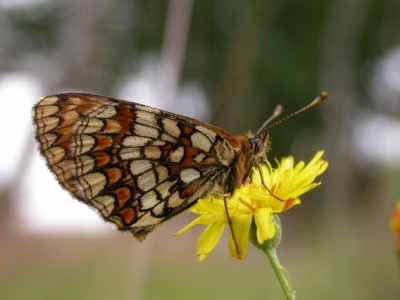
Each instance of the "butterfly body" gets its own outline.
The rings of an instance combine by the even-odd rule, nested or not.
[[[61,186],[74,197],[97,210],[104,219],[115,224],[119,230],[132,232],[133,236],[141,240],[158,225],[187,209],[218,186],[226,193],[233,194],[236,188],[240,187],[246,179],[257,157],[265,155],[268,150],[268,131],[260,129],[256,136],[251,134],[236,136],[231,136],[222,129],[200,121],[143,105],[92,94],[74,93],[64,93],[44,97],[33,107],[33,120],[35,127],[35,136],[39,146],[39,150]]]

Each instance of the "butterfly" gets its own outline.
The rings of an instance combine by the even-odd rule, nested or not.
[[[221,188],[224,193],[232,195],[246,180],[253,165],[269,151],[269,130],[268,121],[254,134],[233,136],[222,129],[204,122],[144,105],[92,94],[80,93],[62,93],[43,97],[33,108],[33,120],[36,140],[41,154],[61,186],[75,198],[98,211],[103,219],[116,225],[119,230],[131,232],[134,237],[141,241],[159,225],[186,210],[217,187]],[[319,98],[326,98],[323,92]],[[274,116],[280,113],[278,108]]]

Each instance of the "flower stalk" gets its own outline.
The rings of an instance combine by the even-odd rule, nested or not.
[[[271,265],[283,291],[287,300],[296,300],[295,291],[291,282],[289,274],[285,268],[281,265],[277,255],[276,249],[280,242],[282,237],[281,222],[279,216],[275,214],[274,220],[276,231],[274,238],[266,241],[262,244],[259,244],[257,237],[257,230],[254,222],[250,230],[250,234],[249,238],[252,244],[258,249],[259,249],[265,253]]]

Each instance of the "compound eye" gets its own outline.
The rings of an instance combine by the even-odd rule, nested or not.
[[[257,154],[261,152],[264,147],[263,142],[262,143],[261,139],[257,138],[253,138],[249,140],[252,145],[253,150],[254,154]]]

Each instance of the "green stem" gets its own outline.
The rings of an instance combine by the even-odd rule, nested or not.
[[[287,300],[296,300],[295,292],[291,283],[290,277],[287,271],[280,263],[276,253],[276,249],[280,242],[282,237],[281,224],[279,217],[275,214],[275,224],[276,232],[274,238],[263,243],[264,244],[259,244],[257,238],[257,228],[254,222],[251,227],[250,234],[250,240],[256,248],[260,249],[266,254],[282,288]]]
[[[290,277],[287,271],[280,263],[276,253],[276,248],[269,248],[269,247],[264,251],[263,251],[267,256],[272,266],[285,295],[287,300],[294,300],[296,299],[294,290],[290,280]]]

